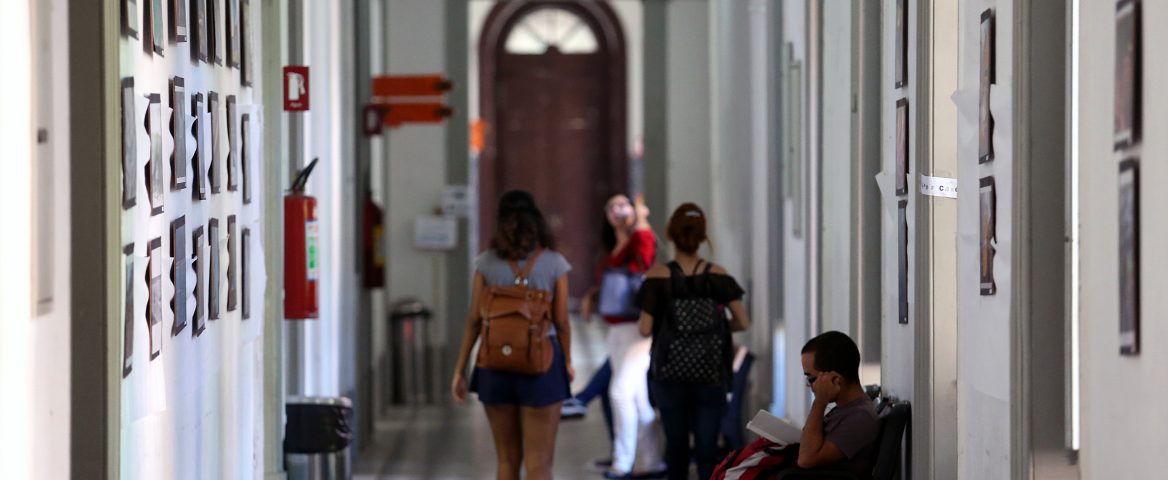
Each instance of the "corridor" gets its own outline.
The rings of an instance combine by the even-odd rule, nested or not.
[[[0,409],[6,419],[0,458],[4,479],[300,480],[688,478],[702,480],[730,452],[752,445],[762,452],[751,461],[729,457],[726,468],[771,468],[758,478],[800,478],[801,467],[838,479],[1159,479],[1168,468],[1167,402],[1168,288],[1168,188],[1168,136],[1168,65],[1157,56],[1168,35],[1168,0],[10,0],[0,3],[0,230]]]

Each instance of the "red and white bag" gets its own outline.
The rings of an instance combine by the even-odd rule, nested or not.
[[[794,462],[787,462],[788,458],[793,459],[795,449],[788,449],[764,438],[760,438],[741,449],[731,452],[715,469],[710,480],[753,480],[764,478],[790,466]]]

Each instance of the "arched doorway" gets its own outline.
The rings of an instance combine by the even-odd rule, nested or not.
[[[591,285],[600,253],[599,232],[603,203],[609,194],[626,191],[628,174],[626,146],[626,73],[624,36],[616,14],[606,2],[590,0],[513,0],[496,3],[487,18],[479,44],[481,114],[489,127],[480,162],[480,237],[485,245],[492,235],[498,195],[510,189],[521,188],[533,192],[558,238],[562,251],[575,268],[570,278],[572,297],[579,297]]]

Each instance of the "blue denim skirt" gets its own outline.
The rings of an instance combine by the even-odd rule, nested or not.
[[[554,350],[552,367],[543,375],[528,375],[476,367],[471,378],[470,390],[477,393],[480,402],[486,405],[507,405],[514,404],[530,407],[541,407],[561,402],[570,397],[570,382],[562,349],[557,338],[553,335],[550,340]]]

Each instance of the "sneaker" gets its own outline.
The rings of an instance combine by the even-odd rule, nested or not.
[[[630,480],[636,478],[630,473],[623,473],[610,469],[605,471],[603,475],[606,479],[617,480]]]
[[[584,418],[588,410],[586,405],[573,397],[563,402],[561,408],[561,419],[569,420],[572,419],[580,419]]]

